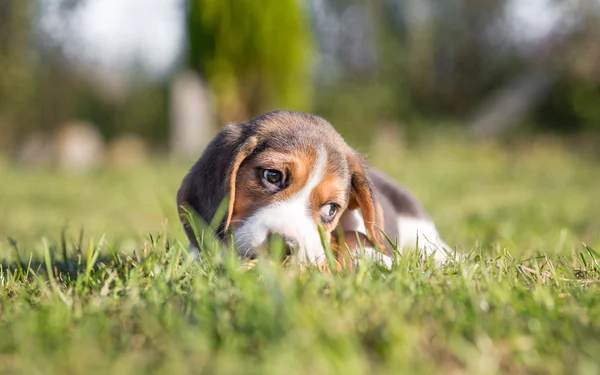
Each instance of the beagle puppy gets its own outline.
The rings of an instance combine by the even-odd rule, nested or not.
[[[267,244],[272,236],[279,236],[284,240],[286,251],[299,261],[320,265],[325,259],[325,252],[319,230],[320,225],[326,241],[330,241],[338,251],[344,248],[352,254],[361,240],[366,255],[391,267],[393,248],[384,238],[382,231],[392,240],[396,239],[399,251],[418,246],[425,254],[434,256],[437,263],[445,262],[446,253],[442,248],[450,249],[440,238],[434,224],[418,201],[406,190],[382,173],[367,166],[363,157],[347,145],[338,132],[325,120],[314,115],[287,111],[275,111],[264,114],[245,123],[227,125],[211,142],[183,180],[177,195],[177,202],[185,231],[194,251],[200,250],[190,222],[186,217],[187,209],[196,214],[207,223],[211,222],[223,200],[229,198],[225,216],[218,226],[217,234],[220,239],[232,238],[234,247],[240,256],[254,258]],[[346,242],[339,243],[341,234],[346,234]]]

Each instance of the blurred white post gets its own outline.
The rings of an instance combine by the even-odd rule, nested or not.
[[[73,171],[85,171],[100,165],[104,157],[106,145],[97,127],[90,122],[74,120],[62,125],[55,135],[54,145],[58,164],[61,168]]]
[[[171,131],[170,148],[173,155],[184,158],[199,157],[205,147],[209,141],[213,131],[214,123],[214,114],[210,92],[197,73],[190,71],[184,71],[175,77],[171,85],[170,102],[170,111]]]

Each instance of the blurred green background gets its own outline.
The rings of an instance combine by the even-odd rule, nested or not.
[[[368,146],[381,126],[400,128],[410,138],[435,126],[459,128],[478,139],[510,135],[524,136],[546,131],[571,136],[584,134],[586,139],[595,138],[600,127],[600,6],[597,1],[566,2],[547,0],[489,0],[485,1],[387,0],[267,0],[259,2],[248,0],[106,1],[96,0],[3,0],[0,6],[0,150],[11,156],[33,132],[47,133],[74,119],[90,121],[107,141],[128,133],[142,137],[154,152],[167,149],[173,106],[168,94],[175,75],[190,68],[199,74],[211,96],[213,125],[245,119],[274,108],[298,109],[324,115],[351,140]]]

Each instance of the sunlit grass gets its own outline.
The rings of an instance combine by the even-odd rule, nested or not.
[[[412,252],[398,257],[391,271],[372,264],[362,266],[349,273],[286,268],[263,258],[250,271],[231,253],[208,252],[199,262],[189,258],[184,249],[187,244],[176,218],[173,196],[188,165],[159,163],[129,170],[102,170],[78,176],[55,171],[0,166],[1,191],[0,202],[0,373],[141,373],[348,374],[371,373],[476,373],[597,373],[600,369],[600,265],[598,229],[600,225],[600,166],[557,147],[545,145],[508,151],[492,146],[472,147],[456,141],[436,141],[404,151],[397,146],[372,151],[368,160],[408,186],[420,198],[436,222],[445,240],[470,256],[440,269]]]

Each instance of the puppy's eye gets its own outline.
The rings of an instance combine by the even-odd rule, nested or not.
[[[338,209],[338,206],[332,203],[330,203],[323,205],[320,209],[320,213],[321,219],[324,223],[328,223],[332,221],[336,214]]]
[[[274,185],[280,188],[283,186],[283,174],[279,171],[271,169],[265,169],[262,174],[263,180],[272,185]]]

